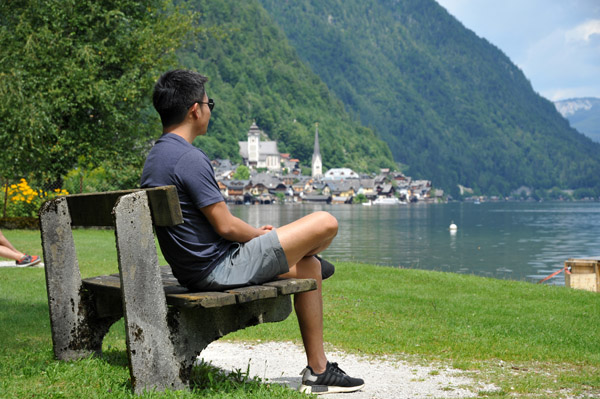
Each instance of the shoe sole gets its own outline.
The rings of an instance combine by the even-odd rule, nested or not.
[[[43,259],[39,258],[37,260],[24,264],[17,264],[17,267],[30,267],[35,265],[41,262],[41,260]]]
[[[314,394],[318,395],[334,393],[345,393],[354,392],[359,390],[363,388],[365,384],[359,386],[347,387],[336,386],[314,385],[305,385],[301,384],[299,388],[299,391],[306,394]]]

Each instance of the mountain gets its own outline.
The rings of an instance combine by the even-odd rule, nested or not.
[[[299,57],[279,27],[256,0],[237,1],[233,0],[198,1],[190,0],[186,4],[200,16],[198,23],[204,32],[190,45],[179,52],[180,65],[200,72],[208,76],[207,93],[216,102],[207,136],[198,139],[194,144],[200,147],[212,158],[228,158],[240,161],[238,141],[247,141],[247,133],[253,121],[273,140],[278,140],[279,152],[286,152],[301,160],[304,166],[310,166],[312,158],[316,123],[318,123],[320,146],[324,167],[329,168],[346,166],[361,171],[379,172],[379,168],[395,166],[389,147],[374,132],[349,115],[340,100],[336,98],[323,82]]]
[[[559,188],[591,188],[600,195],[600,146],[572,128],[549,101],[535,93],[522,71],[500,50],[465,27],[433,0],[259,0],[285,34],[297,53],[342,101],[352,117],[371,128],[389,145],[395,160],[407,166],[406,172],[414,177],[430,179],[437,185],[457,196],[459,184],[487,194],[506,194],[521,186],[544,189]]]
[[[600,143],[600,98],[578,98],[556,101],[554,103],[557,109],[564,117],[568,119],[572,127],[591,138],[594,141]]]

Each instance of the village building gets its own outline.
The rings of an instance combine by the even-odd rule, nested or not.
[[[351,203],[354,197],[356,192],[359,188],[359,180],[351,181],[347,180],[343,181],[333,181],[326,183],[329,188],[332,196],[332,203],[335,204]]]
[[[361,194],[371,200],[375,199],[377,196],[377,191],[375,185],[375,181],[374,179],[366,178],[361,178],[359,182],[359,188],[356,194]]]
[[[243,204],[244,202],[244,196],[250,188],[250,184],[249,180],[230,180],[221,182],[227,186],[227,195],[226,200],[228,203]]]
[[[313,194],[309,194],[311,195],[305,195],[303,199],[304,204],[305,203],[312,203],[327,204],[331,204],[332,200],[332,197],[327,195]]]
[[[415,202],[419,200],[422,200],[429,197],[429,193],[431,189],[431,182],[427,180],[413,180],[409,186],[408,193],[410,197],[411,202]]]
[[[217,180],[227,179],[231,179],[236,170],[238,165],[233,164],[229,159],[216,159],[211,162]]]
[[[297,176],[301,175],[300,162],[300,160],[296,158],[292,158],[291,159],[290,154],[284,153],[281,154],[281,157],[282,167],[287,170],[287,174],[295,175]]]
[[[347,168],[332,168],[327,171],[324,175],[323,180],[327,181],[328,180],[338,180],[359,179],[359,175],[351,169]]]
[[[245,165],[251,168],[265,168],[270,171],[279,172],[281,169],[281,156],[278,150],[276,141],[261,141],[261,136],[268,139],[266,135],[259,129],[254,121],[248,132],[248,141],[242,141],[238,142],[239,146],[239,153],[242,158]]]
[[[385,183],[385,184],[377,186],[377,190],[378,196],[390,198],[395,196],[396,191],[393,185],[389,183]]]
[[[272,174],[266,173],[252,173],[250,180],[252,184],[256,185],[257,184],[262,184],[270,190],[274,190],[276,188],[281,184],[282,184],[282,180]]]
[[[218,180],[217,183],[220,191],[224,199],[227,200],[229,196],[228,190],[228,186],[221,180]]]

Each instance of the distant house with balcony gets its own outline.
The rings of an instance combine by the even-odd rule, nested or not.
[[[249,191],[250,187],[250,182],[247,180],[232,180],[228,181],[222,181],[227,187],[228,196],[226,201],[230,203],[243,204],[244,202],[244,195]]]

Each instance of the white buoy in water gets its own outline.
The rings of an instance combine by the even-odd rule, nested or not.
[[[458,229],[456,224],[452,223],[451,223],[449,227],[449,230],[452,231],[457,231],[457,229]]]

